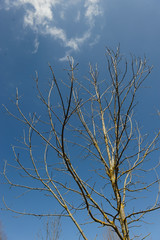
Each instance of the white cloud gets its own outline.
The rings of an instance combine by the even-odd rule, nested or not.
[[[79,22],[81,17],[81,12],[79,11],[78,10],[77,15],[75,21],[75,22]]]
[[[68,41],[67,40],[67,38],[64,30],[60,28],[55,27],[51,27],[47,25],[45,29],[45,30],[44,34],[48,34],[52,36],[56,39],[59,39],[63,41],[64,42]]]
[[[63,19],[64,21],[65,17],[65,11],[64,10],[60,12],[60,16],[62,20]]]
[[[70,52],[71,54],[71,51],[67,51],[63,57],[59,58],[60,63],[61,62],[68,61],[68,60],[71,56]]]
[[[92,47],[98,43],[100,39],[100,35],[97,35],[94,39],[89,45]]]
[[[81,37],[76,37],[69,39],[68,39],[64,30],[59,28],[53,27],[51,27],[47,26],[46,29],[46,33],[52,36],[56,39],[58,39],[62,41],[65,46],[65,47],[69,47],[71,49],[75,50],[79,50],[79,47],[89,38],[91,33],[90,32],[90,31],[85,32]]]
[[[39,42],[37,38],[35,38],[34,43],[34,50],[31,52],[34,54],[36,54],[38,50],[39,44]]]
[[[86,8],[85,17],[88,18],[89,21],[92,26],[94,23],[94,18],[102,14],[102,11],[100,7],[100,0],[86,0],[84,6]]]
[[[91,35],[90,31],[86,31],[88,32],[84,33],[82,37],[77,37],[73,38],[68,41],[67,46],[73,48],[75,50],[79,50],[79,46],[83,44],[90,36]]]
[[[84,4],[81,6],[81,10],[79,10],[79,5],[83,3],[79,0],[68,0],[66,4],[66,0],[5,0],[6,8],[7,10],[11,8],[19,8],[23,7],[25,11],[24,20],[24,27],[29,27],[34,30],[37,34],[48,35],[52,36],[55,40],[60,40],[64,47],[66,47],[72,50],[77,50],[91,37],[92,29],[94,26],[95,17],[96,17],[102,14],[102,12],[100,9],[100,0],[85,0]],[[81,24],[81,20],[82,18],[83,12],[86,19],[84,29],[88,26],[88,30],[86,30],[80,34],[78,30],[70,37],[68,37],[68,28],[71,28],[73,26],[68,26],[64,29],[63,21],[65,21],[65,27],[66,25],[67,17],[69,18],[69,12],[71,6],[72,11],[75,7],[75,12],[77,12],[76,20],[73,24]],[[38,39],[35,39],[34,45],[37,52],[39,44]],[[66,17],[66,12],[68,15]],[[61,19],[61,21],[57,21]],[[61,24],[58,23],[61,22]]]
[[[11,8],[12,7],[24,7],[24,8],[26,11],[24,18],[24,22],[25,26],[29,25],[30,27],[34,27],[34,28],[40,25],[44,25],[49,21],[53,20],[53,14],[52,9],[55,5],[60,3],[62,1],[60,0],[20,0],[4,0],[6,1],[6,5]]]

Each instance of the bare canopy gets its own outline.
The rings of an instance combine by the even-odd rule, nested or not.
[[[88,224],[97,223],[97,226],[109,227],[116,233],[119,239],[124,240],[135,239],[136,233],[134,237],[130,232],[130,228],[138,224],[143,218],[145,214],[160,208],[158,204],[159,194],[159,178],[156,171],[156,163],[145,164],[148,157],[156,148],[156,144],[159,137],[160,132],[149,142],[142,136],[138,125],[134,119],[134,109],[136,102],[137,92],[151,71],[152,67],[148,67],[146,59],[136,58],[132,57],[129,63],[121,56],[119,47],[116,51],[109,49],[106,50],[107,72],[103,79],[100,79],[97,64],[94,68],[89,64],[89,76],[80,81],[76,78],[78,64],[74,64],[73,58],[69,58],[68,81],[58,82],[53,69],[50,65],[52,79],[50,82],[47,97],[44,92],[40,90],[38,82],[38,74],[36,77],[36,84],[39,98],[45,108],[46,112],[41,118],[37,113],[25,115],[21,106],[17,89],[15,104],[19,114],[15,115],[5,107],[8,113],[23,123],[25,127],[23,141],[24,147],[26,152],[25,156],[21,154],[22,150],[13,147],[16,167],[24,177],[23,180],[24,184],[13,182],[6,173],[6,168],[11,166],[6,161],[4,175],[9,184],[12,186],[32,191],[38,191],[42,194],[49,194],[55,198],[61,209],[57,215],[69,217],[75,225],[83,239],[88,240],[87,234],[83,229],[82,223]],[[157,185],[157,193],[154,201],[151,206],[147,205],[140,208],[137,203],[138,197],[144,195],[153,185]],[[19,212],[11,208],[4,202],[7,209],[17,213],[38,216],[54,216],[54,214],[48,213]],[[40,151],[44,148],[41,160],[37,160],[37,148],[34,144],[38,144]],[[152,178],[146,177],[153,170]],[[87,219],[82,222],[81,215]],[[145,182],[140,177],[144,176]]]

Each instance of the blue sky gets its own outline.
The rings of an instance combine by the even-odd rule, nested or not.
[[[48,62],[54,67],[57,78],[62,78],[66,75],[63,70],[67,64],[67,56],[73,56],[76,62],[79,62],[79,68],[80,76],[85,76],[88,72],[88,63],[98,63],[101,72],[105,65],[105,47],[116,48],[120,42],[121,52],[129,58],[131,53],[137,56],[146,56],[149,61],[149,64],[154,66],[152,73],[147,80],[139,94],[139,104],[137,108],[137,120],[143,127],[144,132],[148,132],[153,137],[154,133],[159,127],[159,120],[157,116],[160,100],[159,92],[160,86],[160,33],[159,29],[160,21],[160,1],[156,0],[44,0],[1,0],[0,5],[0,81],[1,85],[0,92],[0,102],[9,108],[14,110],[10,100],[14,98],[16,86],[23,98],[23,104],[25,112],[32,112],[36,109],[40,110],[35,94],[35,84],[33,80],[36,70],[38,73],[41,87],[45,89],[48,83],[48,79],[50,75]],[[18,217],[10,212],[0,211],[0,219],[3,225],[4,230],[9,240],[31,240],[36,239],[36,235],[42,225],[42,221],[38,219],[29,217]],[[21,136],[23,127],[7,115],[1,106],[0,115],[0,144],[1,148],[0,155],[0,171],[2,171],[4,160],[13,162],[13,154],[11,148],[11,144],[16,144],[16,138]],[[2,197],[4,194],[6,201],[14,208],[24,210],[27,203],[30,209],[35,209],[42,208],[43,202],[48,200],[36,195],[17,198],[20,191],[9,189],[7,185],[1,184],[0,203],[3,209]],[[144,225],[143,232],[147,231],[151,232],[151,236],[147,239],[158,239],[160,235],[160,231],[159,226],[160,222],[159,211],[146,218],[153,224],[149,225]],[[67,239],[66,235],[70,239],[76,239],[76,232],[73,238],[70,236],[73,230],[68,228],[69,225],[65,223],[61,239]],[[55,202],[52,207],[55,211],[56,207]],[[159,158],[159,154],[155,154],[155,158]],[[18,176],[14,175],[15,179],[18,180]],[[47,204],[53,204],[49,200]],[[90,240],[94,236],[90,236]]]

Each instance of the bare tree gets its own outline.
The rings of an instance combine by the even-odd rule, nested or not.
[[[107,230],[106,228],[103,234],[103,238],[101,239],[106,240],[119,240],[119,238],[116,234],[113,229],[109,227]]]
[[[6,162],[4,170],[4,175],[6,179],[11,186],[20,188],[31,191],[39,191],[42,193],[51,195],[56,199],[62,210],[58,215],[69,217],[75,225],[83,239],[88,240],[87,236],[83,229],[79,216],[84,216],[83,224],[96,223],[98,226],[109,227],[116,233],[118,238],[124,240],[135,239],[136,235],[130,234],[130,228],[135,226],[143,220],[144,215],[160,208],[159,202],[159,178],[156,169],[158,162],[152,161],[151,157],[151,153],[157,149],[156,144],[159,137],[160,130],[149,143],[146,135],[142,136],[140,129],[134,118],[134,108],[136,104],[137,91],[153,69],[147,65],[146,59],[132,57],[129,64],[120,53],[120,49],[118,47],[116,51],[109,49],[106,50],[107,70],[105,80],[99,79],[98,67],[89,66],[89,76],[81,81],[77,80],[76,76],[77,66],[72,58],[69,59],[68,80],[66,81],[58,82],[56,78],[52,67],[50,66],[52,77],[47,96],[40,90],[38,82],[38,74],[36,77],[36,84],[39,97],[48,115],[41,117],[36,113],[25,115],[20,106],[20,100],[17,89],[15,105],[18,111],[17,115],[13,114],[5,107],[8,113],[23,123],[25,127],[23,141],[26,152],[24,157],[21,150],[13,147],[13,151],[15,159],[16,167],[26,178],[23,178],[24,184],[12,182],[6,173],[6,168],[11,166]],[[155,200],[152,204],[140,207],[138,197],[147,196],[149,190],[157,184],[157,193]],[[33,147],[35,143],[39,144],[40,152],[42,148],[39,139],[45,144],[42,161],[37,159],[37,147]],[[30,213],[19,212],[7,206],[5,201],[5,205],[7,209],[17,213],[38,216],[51,216],[55,214]],[[33,180],[33,185],[27,180],[28,178]],[[151,165],[147,162],[151,159]]]
[[[60,217],[60,216],[58,217],[53,219],[47,218],[47,220],[44,224],[44,228],[45,236],[44,235],[40,230],[40,233],[38,235],[38,239],[45,240],[56,240],[60,239],[61,228]]]

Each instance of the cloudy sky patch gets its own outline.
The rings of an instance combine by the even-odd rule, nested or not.
[[[100,0],[85,0],[81,6],[82,2],[78,1],[79,0],[73,2],[72,0],[68,1],[67,3],[63,0],[5,0],[5,6],[7,10],[14,8],[17,9],[24,8],[23,24],[25,28],[28,27],[38,34],[41,35],[50,35],[54,40],[59,41],[63,47],[68,48],[73,51],[77,51],[83,44],[89,40],[92,35],[94,25],[96,18],[102,15]],[[76,30],[75,25],[80,22],[84,24],[83,32],[78,29],[72,33],[72,36],[69,36],[68,29],[72,29],[72,26],[67,26],[67,20],[69,25],[71,23]],[[75,18],[73,22],[69,21],[73,14],[70,13],[71,7],[74,8]],[[36,53],[38,50],[39,42],[35,39],[35,45]],[[67,27],[64,27],[63,20],[65,23]],[[56,19],[54,18],[56,13]]]
[[[102,15],[102,11],[100,5],[100,0],[86,0],[84,5],[85,9],[86,7],[85,16],[88,20],[91,25],[95,24],[94,23],[95,16],[96,17],[100,15]]]

